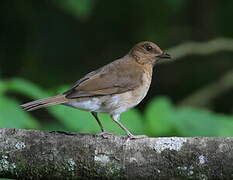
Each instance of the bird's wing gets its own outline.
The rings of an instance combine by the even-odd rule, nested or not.
[[[125,92],[136,88],[141,85],[142,80],[142,76],[144,72],[143,69],[136,67],[138,66],[132,67],[132,63],[125,62],[123,63],[116,63],[110,64],[104,67],[92,72],[88,74],[78,81],[77,82],[71,89],[64,93],[66,96],[66,98],[71,98],[69,99],[83,97],[99,96],[116,94]]]

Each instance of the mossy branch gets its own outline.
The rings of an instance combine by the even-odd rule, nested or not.
[[[181,138],[177,137],[163,138],[150,138],[135,140],[129,140],[125,137],[115,136],[106,136],[105,138],[89,134],[63,133],[40,131],[30,130],[8,129],[0,129],[0,177],[22,179],[92,179],[96,178],[109,179],[179,179],[183,178],[204,179],[233,179],[233,150],[233,138]]]

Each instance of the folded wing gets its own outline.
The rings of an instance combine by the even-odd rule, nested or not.
[[[122,63],[110,64],[88,74],[78,81],[71,89],[64,93],[66,96],[66,98],[71,98],[69,99],[82,97],[101,96],[122,93],[132,90],[136,88],[141,84],[144,71],[136,66],[133,69],[132,66],[133,64],[130,62],[124,62],[126,63]]]

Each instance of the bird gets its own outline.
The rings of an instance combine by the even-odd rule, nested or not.
[[[79,80],[68,90],[61,94],[54,96],[29,102],[21,105],[22,108],[27,111],[32,111],[37,109],[54,105],[60,104],[91,112],[91,113],[96,120],[103,134],[106,132],[98,116],[98,113],[106,113],[111,115],[111,119],[126,133],[128,138],[133,139],[147,137],[143,135],[133,135],[120,121],[120,115],[129,109],[134,107],[140,103],[146,95],[151,84],[153,68],[159,59],[166,59],[172,57],[168,54],[163,52],[158,45],[149,41],[143,41],[134,45],[126,55],[98,69],[87,74]]]

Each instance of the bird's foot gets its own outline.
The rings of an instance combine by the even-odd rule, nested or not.
[[[95,134],[95,136],[100,137],[102,137],[106,139],[107,138],[109,137],[107,136],[111,136],[116,135],[114,133],[106,132],[103,132]]]
[[[129,136],[128,134],[128,138],[131,140],[141,139],[148,138],[148,136],[144,135],[134,135],[130,134]]]

